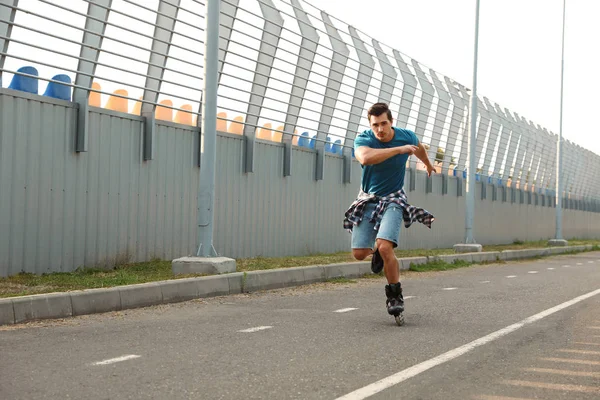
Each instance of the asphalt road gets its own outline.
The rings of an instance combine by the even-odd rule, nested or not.
[[[538,399],[600,399],[600,252],[522,262],[480,266],[439,273],[406,273],[402,276],[407,309],[405,326],[400,327],[386,314],[383,278],[358,280],[354,283],[328,283],[290,289],[215,298],[155,307],[0,328],[0,399],[341,399]]]

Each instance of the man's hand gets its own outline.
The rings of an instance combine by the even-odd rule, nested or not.
[[[434,166],[430,164],[431,165],[426,166],[427,168],[427,172],[429,177],[432,177],[430,176],[434,173],[438,173],[437,172]]]
[[[430,161],[427,154],[427,150],[422,143],[419,143],[419,147],[418,145],[417,150],[414,154],[426,167],[429,178],[434,172],[436,172],[435,168]]]

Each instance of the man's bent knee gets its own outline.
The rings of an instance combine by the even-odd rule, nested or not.
[[[372,254],[372,250],[370,249],[353,249],[352,251],[353,257],[357,260],[361,261],[363,260],[367,257]]]
[[[389,255],[393,255],[394,253],[394,243],[387,240],[382,239],[378,239],[377,242],[377,247],[382,255],[383,256]]]

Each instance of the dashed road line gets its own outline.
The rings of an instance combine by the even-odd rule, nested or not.
[[[336,313],[344,313],[356,310],[358,310],[358,308],[342,308],[344,309],[340,309],[333,311]]]
[[[520,398],[501,396],[480,395],[475,395],[477,396],[473,396],[473,399],[478,400],[532,400],[534,399],[526,398]]]
[[[93,363],[92,365],[97,366],[104,365],[108,365],[133,359],[136,359],[142,357],[138,355],[126,355],[119,357],[105,360]]]
[[[570,376],[595,377],[600,378],[600,372],[573,371],[571,370],[563,370],[544,368],[524,368],[524,370],[530,372],[543,373],[559,375]]]
[[[237,332],[244,333],[252,333],[256,332],[273,328],[272,326],[260,326],[258,327],[257,327],[241,330]]]
[[[581,385],[563,384],[554,384],[542,382],[538,382],[518,380],[505,380],[504,383],[509,385],[516,386],[526,387],[540,389],[547,389],[565,391],[579,392],[584,393],[600,393],[600,387],[585,386]]]
[[[581,350],[571,349],[562,349],[558,350],[558,351],[566,353],[578,354],[593,355],[600,355],[600,351]]]
[[[571,359],[552,357],[549,357],[545,358],[540,358],[540,360],[547,361],[562,363],[574,364],[585,365],[596,365],[600,366],[600,361],[596,361],[577,359]]]

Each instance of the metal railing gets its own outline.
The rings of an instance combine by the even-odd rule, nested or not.
[[[466,168],[469,92],[467,88],[404,54],[381,43],[302,0],[252,0],[240,5],[239,0],[221,0],[219,46],[218,111],[221,130],[244,135],[247,141],[245,171],[252,171],[255,139],[281,142],[287,147],[284,174],[291,174],[291,146],[315,147],[317,155],[317,180],[323,176],[323,158],[326,153],[337,154],[351,161],[354,136],[369,127],[365,110],[375,101],[389,102],[398,126],[414,130],[442,173],[461,176]],[[102,95],[101,107],[113,107],[106,98],[123,99],[128,105],[118,110],[150,117],[157,115],[158,108],[194,115],[199,126],[202,98],[205,16],[206,2],[191,0],[160,0],[149,2],[141,0],[0,0],[0,77],[5,88],[14,80],[28,79],[71,87],[71,100],[88,107],[91,94]],[[481,180],[553,195],[556,179],[556,134],[485,98],[478,98],[480,114],[477,123],[477,171]],[[600,197],[600,156],[565,140],[563,170],[566,196],[579,199]],[[39,76],[18,70],[25,65],[39,69]],[[86,150],[85,130],[78,133],[81,152]],[[71,82],[54,79],[56,72],[69,75]],[[411,159],[411,166],[421,168],[416,159]],[[153,154],[149,149],[144,157],[149,160]],[[48,52],[62,57],[49,59]]]

